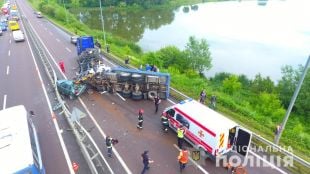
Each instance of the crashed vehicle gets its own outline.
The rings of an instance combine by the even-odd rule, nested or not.
[[[86,91],[87,86],[84,84],[80,84],[73,82],[75,81],[69,80],[58,80],[56,83],[59,93],[65,96],[67,96],[71,99],[75,99],[76,98]]]

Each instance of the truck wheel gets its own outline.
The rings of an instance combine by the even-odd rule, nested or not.
[[[131,96],[131,91],[129,90],[123,90],[122,92],[122,96],[125,98],[130,98]]]
[[[157,92],[155,91],[149,91],[148,94],[148,98],[152,100],[153,100],[156,95],[157,97]]]
[[[132,74],[131,79],[132,82],[135,83],[140,83],[144,81],[144,79],[142,75],[138,74]]]
[[[143,95],[141,91],[137,91],[139,92],[132,92],[132,99],[135,100],[139,100],[143,99]]]
[[[120,72],[119,79],[120,82],[125,82],[129,81],[130,77],[130,73],[126,73],[122,72],[121,74]]]

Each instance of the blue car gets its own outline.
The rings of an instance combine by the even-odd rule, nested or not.
[[[7,26],[6,22],[0,22],[0,29],[3,31],[7,31]]]
[[[69,80],[58,80],[56,84],[57,84],[58,91],[63,95],[67,96],[71,99],[74,99],[81,95],[81,94],[85,92],[86,88],[86,85],[84,84],[77,84],[73,82],[75,81]]]

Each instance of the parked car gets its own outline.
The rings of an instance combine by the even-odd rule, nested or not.
[[[23,32],[20,30],[16,30],[12,32],[13,37],[15,41],[15,42],[24,41],[25,39]]]
[[[1,29],[0,31],[0,36],[4,35],[3,34],[3,31]]]
[[[71,36],[71,43],[76,45],[77,43],[77,39],[81,36],[76,35],[72,35],[74,36]]]
[[[42,18],[43,17],[41,13],[42,12],[36,12],[36,17],[38,18]]]
[[[75,81],[69,80],[59,80],[56,82],[58,90],[62,95],[68,96],[71,99],[73,99],[79,96],[84,92],[86,91],[86,85],[84,84],[77,84],[73,82]]]
[[[0,30],[3,31],[7,31],[7,26],[6,22],[0,22]]]

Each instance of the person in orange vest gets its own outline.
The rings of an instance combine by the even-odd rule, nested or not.
[[[181,172],[185,169],[186,165],[188,162],[188,158],[189,154],[188,150],[184,147],[183,147],[179,154],[178,159],[180,167],[180,172]]]

